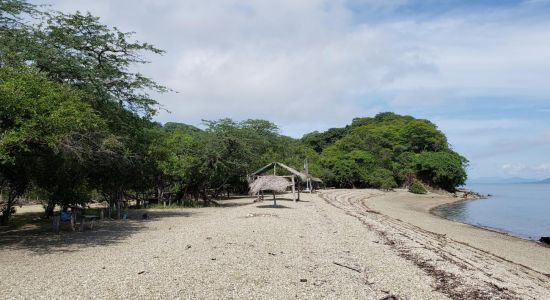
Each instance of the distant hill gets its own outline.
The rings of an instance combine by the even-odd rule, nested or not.
[[[480,178],[469,179],[466,184],[511,184],[530,183],[539,182],[538,180],[534,179],[530,179],[518,177],[502,178],[504,177],[484,177]]]
[[[548,179],[541,180],[534,183],[545,184],[550,184],[550,178],[546,178]]]
[[[451,191],[464,184],[467,176],[465,169],[467,160],[451,148],[444,133],[433,123],[427,120],[387,112],[380,113],[373,117],[357,118],[353,119],[352,123],[342,128],[333,128],[323,132],[312,132],[303,136],[301,141],[315,151],[318,155],[318,164],[321,168],[320,175],[326,185],[341,188],[376,188],[389,189],[406,185],[413,179],[421,181],[427,185]]]

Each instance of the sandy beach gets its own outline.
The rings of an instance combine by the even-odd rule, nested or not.
[[[255,299],[259,298],[282,299],[294,298],[363,299],[401,299],[540,299],[550,295],[550,249],[532,242],[442,219],[429,213],[431,207],[457,199],[433,194],[418,196],[403,191],[385,192],[374,190],[331,190],[313,194],[302,194],[302,201],[292,202],[289,195],[279,201],[276,209],[269,200],[254,204],[250,198],[220,201],[223,207],[187,209],[148,210],[149,220],[140,219],[144,211],[133,211],[128,221],[102,221],[91,231],[55,234],[35,232],[31,229],[0,233],[0,293],[3,298],[111,298]]]

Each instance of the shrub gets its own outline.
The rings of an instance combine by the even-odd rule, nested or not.
[[[409,192],[416,194],[425,194],[428,192],[422,183],[415,181],[409,187]]]

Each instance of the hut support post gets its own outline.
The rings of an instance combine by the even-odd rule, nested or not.
[[[294,176],[295,175],[291,176],[292,188],[293,202],[296,202],[295,187],[295,181]]]
[[[272,191],[273,195],[274,206],[277,206],[276,197],[274,190],[273,193]]]

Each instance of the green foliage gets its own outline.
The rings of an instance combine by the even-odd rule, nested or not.
[[[61,202],[67,203],[75,199],[85,201],[87,193],[86,186],[79,175],[83,160],[90,159],[93,154],[102,148],[98,139],[105,124],[89,105],[81,101],[82,93],[67,85],[49,81],[45,74],[38,72],[35,68],[22,66],[17,68],[6,67],[0,68],[0,130],[0,190],[7,190],[10,195],[17,197],[23,194],[33,181],[36,187],[47,187],[50,194]],[[5,211],[3,216],[9,217],[9,213]]]
[[[142,192],[150,190],[160,172],[155,166],[157,157],[148,154],[149,144],[156,141],[149,133],[154,126],[148,119],[156,112],[158,105],[148,92],[163,92],[167,89],[135,71],[135,65],[145,63],[143,53],[161,54],[162,51],[148,44],[131,40],[131,34],[103,24],[95,17],[88,14],[65,14],[53,11],[46,11],[25,1],[3,0],[0,4],[0,141],[0,188],[9,194],[20,195],[30,186],[45,190],[50,212],[54,204],[67,205],[88,201],[92,190],[97,190],[104,198],[112,203],[121,199],[127,190]]]
[[[353,120],[352,124],[345,128],[343,136],[330,145],[325,147],[320,156],[320,162],[324,170],[324,178],[327,184],[339,187],[371,187],[389,189],[405,184],[412,178],[417,177],[431,185],[452,191],[458,186],[464,184],[466,177],[465,168],[468,162],[462,157],[450,149],[445,136],[434,124],[426,120],[421,120],[408,116],[402,116],[392,113],[382,113],[372,118],[361,118]]]
[[[307,145],[313,148],[316,152],[321,153],[323,149],[324,149],[329,145],[333,143],[342,137],[346,132],[348,128],[332,128],[322,133],[316,131],[306,134],[302,137],[301,141]]]
[[[420,182],[416,181],[409,186],[409,192],[416,194],[427,194],[428,191],[427,190]]]
[[[158,160],[158,164],[163,174],[169,178],[169,189],[184,196],[189,194],[207,196],[205,191],[211,191],[212,197],[217,197],[223,192],[230,191],[238,193],[247,193],[246,175],[270,162],[279,161],[298,168],[303,164],[303,158],[309,158],[315,162],[316,153],[298,141],[278,134],[278,129],[273,123],[263,120],[246,120],[239,123],[229,119],[223,119],[214,121],[204,121],[205,131],[185,124],[169,123],[164,126],[163,138],[157,143],[152,144],[166,152],[164,158]],[[312,173],[318,174],[320,170],[313,168]]]
[[[445,151],[443,152],[423,152],[415,155],[413,162],[416,172],[417,177],[426,182],[449,191],[454,191],[456,187],[464,184],[467,178],[467,174],[464,168],[468,161],[463,157],[456,153],[451,151]]]
[[[45,75],[30,67],[6,68],[0,68],[0,125],[0,163],[13,162],[15,158],[23,152],[28,152],[47,149],[58,152],[62,151],[73,152],[81,150],[82,137],[100,129],[104,124],[91,107],[80,100],[82,96],[79,92],[65,85],[48,81]]]

